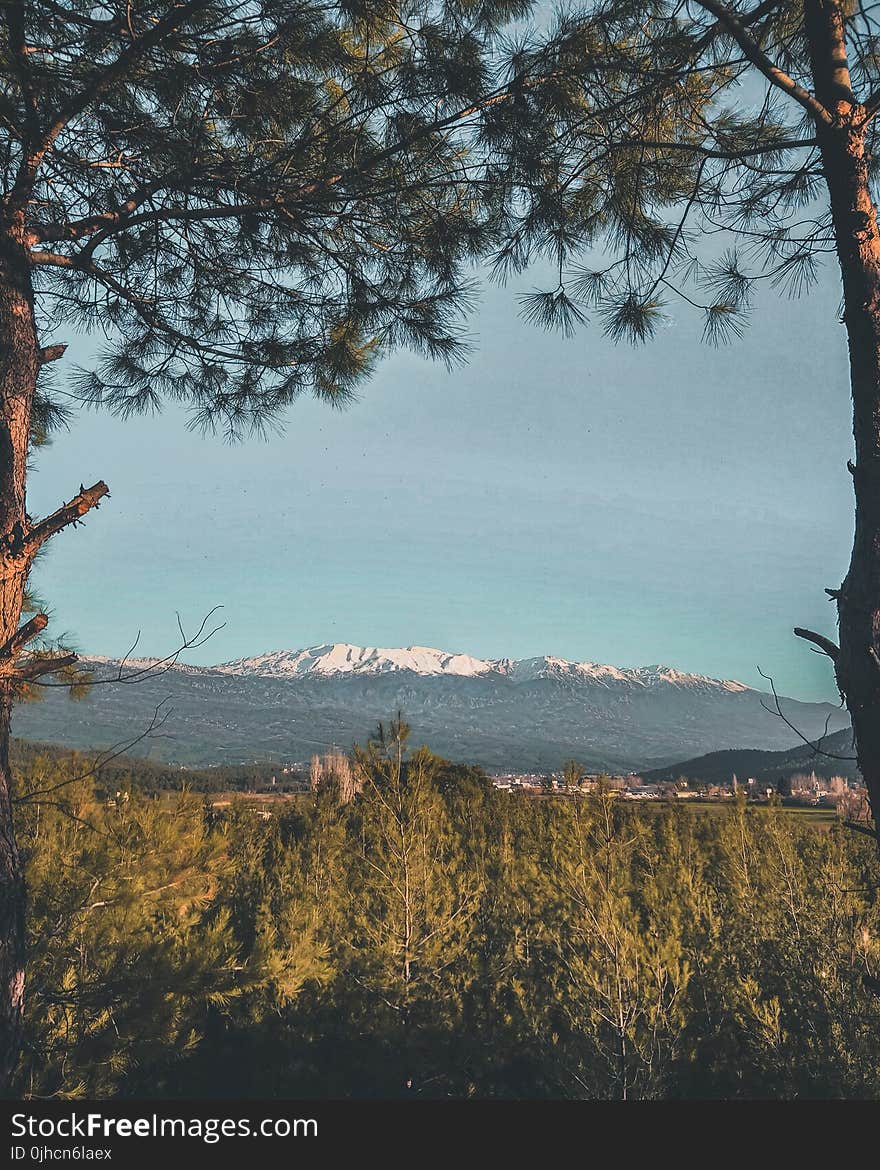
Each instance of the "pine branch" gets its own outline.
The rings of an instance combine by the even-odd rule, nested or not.
[[[61,110],[51,117],[48,128],[38,143],[30,142],[31,149],[24,154],[13,188],[3,201],[13,208],[22,208],[29,196],[42,159],[63,129],[78,115],[90,107],[93,103],[127,75],[130,68],[135,65],[147,50],[162,42],[165,37],[176,30],[192,16],[208,6],[211,0],[191,0],[177,6],[133,42],[113,63],[103,70],[96,80],[86,87]],[[20,3],[9,6],[17,10],[21,8]]]
[[[830,126],[833,121],[832,114],[808,91],[772,62],[748,32],[738,16],[717,0],[695,0],[699,5],[714,16],[725,28],[737,43],[745,56],[771,84],[791,97],[807,111],[815,121]]]
[[[144,185],[127,199],[115,211],[107,211],[67,223],[52,222],[46,223],[37,223],[29,226],[27,233],[27,242],[29,246],[42,243],[76,240],[116,225],[133,214],[149,198],[171,182],[174,176],[164,175],[153,182]]]
[[[793,149],[812,148],[818,145],[817,138],[804,138],[782,139],[757,146],[726,150],[706,147],[699,143],[693,143],[636,138],[625,139],[608,145],[613,149],[640,148],[647,150],[667,151],[693,153],[708,159],[737,161]]]
[[[36,657],[16,666],[14,675],[15,681],[34,681],[49,674],[53,674],[75,665],[79,660],[78,655],[72,653],[63,655]]]

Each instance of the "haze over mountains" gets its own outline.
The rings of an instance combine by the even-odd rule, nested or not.
[[[489,660],[425,647],[390,649],[331,644],[301,650],[275,651],[211,667],[178,666],[141,677],[138,682],[95,686],[84,703],[69,703],[63,690],[47,689],[45,701],[16,710],[15,735],[87,749],[129,742],[148,726],[155,708],[163,702],[169,714],[159,736],[147,739],[133,750],[156,758],[188,765],[307,759],[314,751],[366,741],[377,723],[400,710],[413,728],[414,739],[447,756],[493,768],[548,770],[573,757],[592,770],[628,771],[660,766],[717,749],[748,747],[774,751],[790,747],[796,735],[778,715],[767,710],[772,698],[737,681],[715,679],[659,665],[632,669],[549,657]],[[846,726],[846,714],[831,705],[783,700],[784,715],[810,739]],[[87,659],[98,678],[112,676],[118,668],[110,658]],[[125,669],[146,665],[142,659]]]

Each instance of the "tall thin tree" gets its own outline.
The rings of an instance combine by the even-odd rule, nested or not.
[[[880,21],[875,6],[840,0],[602,0],[562,16],[551,30],[523,42],[510,58],[513,98],[487,110],[484,143],[494,160],[496,213],[506,235],[494,258],[500,272],[524,269],[538,253],[553,257],[556,284],[523,297],[527,317],[573,332],[594,310],[611,338],[649,339],[670,300],[699,314],[707,341],[740,335],[758,282],[798,293],[812,286],[822,254],[836,255],[840,268],[852,390],[855,457],[849,464],[855,490],[855,539],[848,572],[841,587],[827,590],[838,606],[839,643],[808,629],[794,631],[832,659],[838,687],[852,718],[858,757],[875,815],[880,815],[880,247],[876,203],[877,114],[880,109]]]

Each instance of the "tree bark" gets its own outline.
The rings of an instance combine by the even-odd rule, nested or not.
[[[25,966],[25,911],[26,895],[22,865],[15,838],[11,798],[11,775],[9,762],[10,704],[4,697],[0,711],[0,971],[2,1002],[0,1006],[0,1086],[8,1088],[20,1050]]]
[[[806,0],[805,17],[816,96],[833,115],[833,125],[816,127],[829,194],[843,289],[844,323],[847,330],[856,459],[850,466],[855,490],[855,533],[851,562],[837,598],[840,647],[834,658],[837,683],[851,715],[859,766],[867,787],[875,823],[880,823],[880,241],[876,207],[870,191],[865,135],[866,111],[852,96],[841,13],[837,0]]]
[[[31,411],[39,364],[30,269],[24,244],[24,214],[17,212],[0,217],[0,644],[13,640],[19,624],[30,558],[22,545],[26,529],[25,490]],[[15,660],[13,656],[0,667],[0,1083],[8,1084],[16,1062],[20,1044],[25,962],[25,891],[22,865],[15,839],[9,754],[11,711],[14,694],[12,674]]]

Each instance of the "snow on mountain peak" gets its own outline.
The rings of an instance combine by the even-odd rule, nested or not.
[[[274,651],[254,657],[223,664],[214,669],[227,673],[279,678],[289,678],[302,675],[326,676],[348,674],[363,674],[372,675],[407,671],[426,676],[439,675],[473,676],[487,673],[495,667],[493,663],[462,654],[454,654],[428,647],[416,646],[395,648],[360,647],[345,643],[323,645],[300,650]]]
[[[657,664],[651,666],[641,667],[628,672],[648,686],[664,683],[684,687],[719,688],[732,693],[738,693],[750,690],[748,686],[736,680],[721,680],[698,674],[686,673],[667,666]]]
[[[296,650],[279,650],[218,665],[213,670],[228,674],[279,679],[290,679],[303,676],[322,677],[387,674],[408,672],[423,676],[477,677],[492,674],[508,677],[513,682],[525,682],[545,678],[591,683],[604,686],[623,684],[645,688],[664,685],[718,689],[734,693],[751,690],[744,684],[731,680],[718,680],[660,665],[626,669],[590,662],[574,662],[548,655],[525,659],[484,659],[423,646],[399,648],[362,647],[337,642]]]

